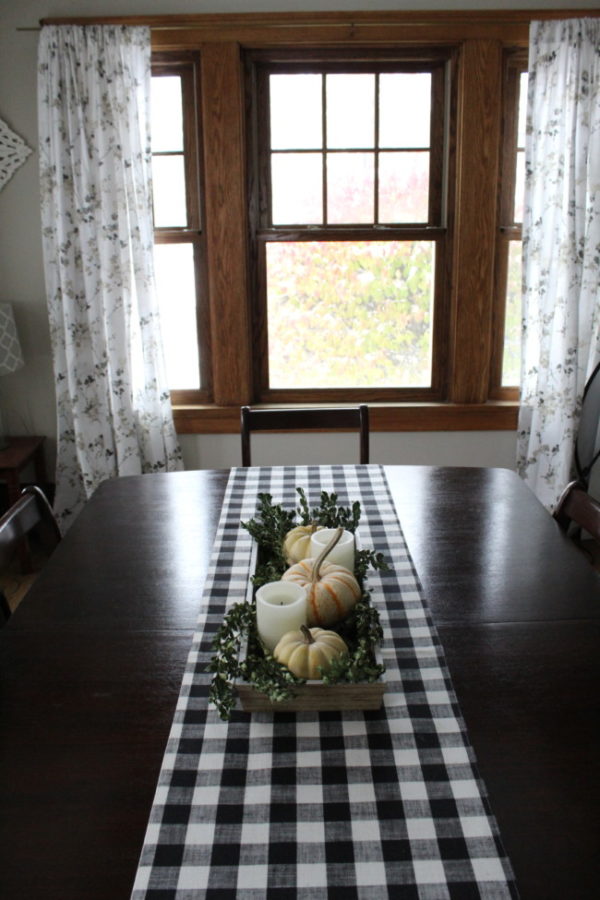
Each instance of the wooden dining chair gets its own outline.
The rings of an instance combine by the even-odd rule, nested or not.
[[[314,408],[274,408],[264,409],[245,406],[241,408],[241,428],[242,466],[246,467],[251,465],[250,434],[255,431],[299,431],[316,429],[324,431],[337,430],[357,430],[360,435],[360,464],[369,463],[369,416],[367,404],[356,407]]]
[[[572,524],[584,531],[600,546],[600,503],[590,496],[581,482],[573,481],[567,485],[563,492],[554,511],[553,516],[561,528],[566,532]]]
[[[25,488],[20,497],[0,519],[0,573],[5,574],[12,563],[18,559],[22,571],[27,572],[33,569],[32,559],[34,554],[34,539],[45,557],[50,555],[61,539],[61,532],[47,498],[40,488],[34,485]],[[0,624],[4,624],[12,612],[4,591],[0,589]]]

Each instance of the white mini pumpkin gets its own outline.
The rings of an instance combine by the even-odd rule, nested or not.
[[[345,618],[360,598],[362,593],[359,585],[353,574],[343,566],[323,561],[343,532],[343,528],[339,528],[332,540],[316,559],[310,558],[304,559],[290,567],[282,576],[282,580],[290,580],[306,588],[307,620],[309,626],[328,627]]]
[[[286,633],[280,639],[273,652],[274,658],[284,665],[295,675],[300,678],[311,679],[321,679],[323,675],[330,667],[333,660],[347,653],[348,648],[345,642],[336,632],[315,628],[308,629],[305,625],[299,630]]]
[[[322,530],[323,526],[319,526],[313,524],[306,526],[301,525],[293,528],[286,534],[283,545],[283,552],[288,565],[292,565],[309,556],[311,535],[317,530]]]

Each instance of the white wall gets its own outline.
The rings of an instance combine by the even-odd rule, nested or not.
[[[420,3],[398,0],[213,0],[96,0],[20,0],[0,0],[0,117],[35,150],[0,192],[0,301],[13,303],[26,364],[18,373],[0,378],[0,401],[10,433],[47,434],[49,465],[54,466],[55,421],[53,380],[43,278],[38,185],[36,84],[37,26],[41,18],[81,15],[172,14],[176,13],[294,11],[357,9],[423,9],[566,8],[567,0],[514,0],[502,3],[497,0],[464,0],[459,4],[432,0]],[[515,434],[502,432],[461,433],[375,434],[372,440],[372,460],[383,462],[514,466]],[[239,439],[234,435],[215,436],[182,436],[185,461],[187,465],[207,467],[229,465],[239,462]],[[274,437],[268,442],[274,456],[295,447],[302,459],[315,446],[320,457],[325,453],[349,452],[349,460],[355,459],[352,445],[343,438]],[[577,8],[595,8],[598,0],[577,0]]]
[[[370,461],[385,464],[399,464],[484,466],[515,468],[516,436],[513,432],[463,432],[381,433],[371,433],[370,446]],[[332,437],[324,435],[258,435],[252,438],[252,463],[258,464],[354,463],[358,458],[358,437],[346,433]],[[181,445],[186,468],[227,467],[241,464],[240,438],[236,435],[181,435]]]

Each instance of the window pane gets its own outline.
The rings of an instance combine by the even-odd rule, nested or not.
[[[428,222],[429,171],[429,153],[421,152],[408,152],[404,153],[391,152],[379,154],[379,222],[386,223]]]
[[[327,106],[327,148],[374,148],[374,100],[375,78],[374,74],[338,74],[326,76]]]
[[[528,72],[520,74],[519,88],[518,129],[516,163],[515,198],[514,207],[514,223],[521,223],[523,216],[523,206],[525,182],[525,152],[527,96],[528,78]]]
[[[430,73],[383,73],[380,77],[380,109],[379,146],[383,148],[389,147],[398,148],[427,148],[430,144],[431,80]]]
[[[152,162],[154,206],[154,227],[185,227],[187,223],[184,160],[182,155],[174,156],[154,156]]]
[[[528,73],[524,72],[520,74],[519,91],[518,131],[518,146],[524,149],[526,136],[526,122],[527,104],[528,82]]]
[[[320,149],[322,145],[321,91],[322,79],[321,75],[309,74],[270,75],[270,111],[271,145],[272,149]]]
[[[272,173],[272,216],[274,225],[289,224],[321,224],[323,220],[322,185],[322,155],[313,153],[291,154],[273,154],[271,163]]]
[[[196,296],[193,251],[192,244],[155,244],[154,250],[158,296],[161,319],[161,327],[167,372],[168,382],[170,389],[195,389],[200,387],[198,337],[196,315]]]
[[[165,151],[183,151],[183,126],[181,76],[153,76],[151,82],[151,140],[153,153]]]
[[[502,372],[502,387],[520,385],[521,344],[521,307],[522,247],[521,241],[510,241],[509,246],[507,288],[505,318],[505,327]]]
[[[524,195],[525,181],[525,157],[523,151],[518,151],[516,155],[515,199],[514,208],[514,223],[521,223],[523,218]]]
[[[273,242],[266,246],[269,366],[271,388],[426,387],[431,385],[431,355],[432,351],[434,243],[426,241],[366,242]]]
[[[328,211],[327,220],[329,224],[372,224],[374,220],[374,155],[370,153],[338,153],[327,155],[327,193]]]

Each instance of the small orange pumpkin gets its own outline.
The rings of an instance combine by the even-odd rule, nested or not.
[[[330,542],[316,559],[307,558],[292,566],[282,575],[282,580],[290,580],[306,588],[307,610],[307,621],[309,626],[329,627],[345,618],[360,598],[362,592],[357,580],[349,570],[342,566],[324,561],[326,556],[339,540],[344,529],[340,527]]]

